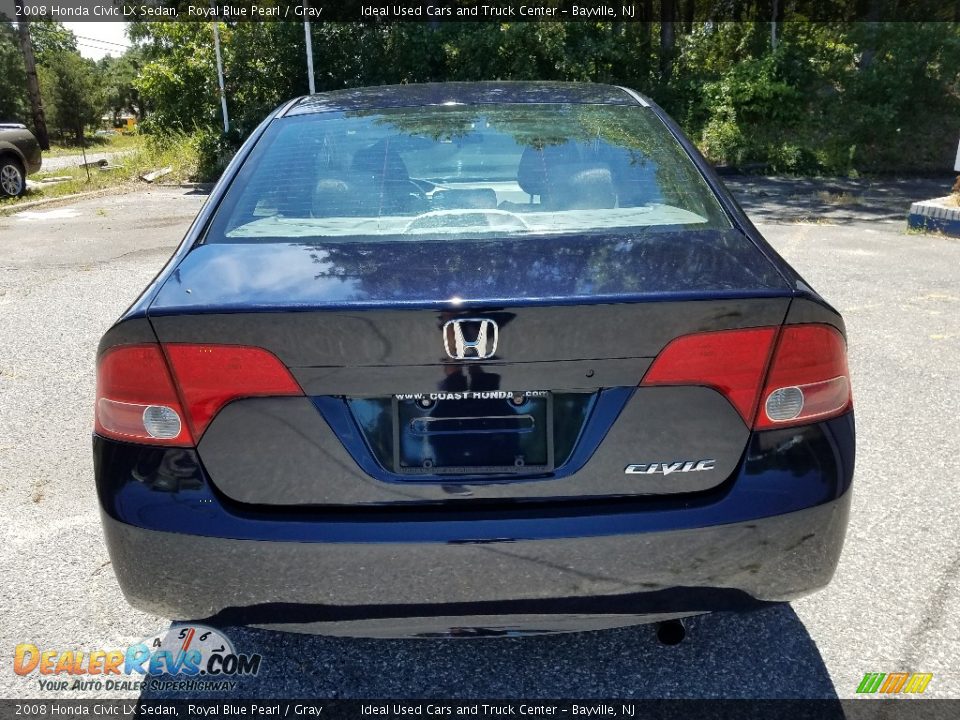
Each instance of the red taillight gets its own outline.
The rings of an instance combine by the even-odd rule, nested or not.
[[[188,446],[193,444],[193,439],[184,417],[180,401],[159,345],[155,344],[141,344],[115,347],[104,354],[98,364],[95,421],[96,432],[104,436],[122,440],[174,446]]]
[[[757,429],[768,429],[812,422],[842,414],[852,405],[844,339],[837,330],[826,324],[785,325],[781,330],[770,327],[708,332],[678,337],[664,348],[644,376],[641,386],[672,385],[701,385],[716,389],[728,399],[747,424]]]
[[[262,348],[224,345],[167,344],[145,344],[117,347],[107,352],[99,362],[96,419],[96,431],[105,436],[125,440],[175,446],[195,445],[218,410],[233,400],[244,397],[303,395],[302,389],[278,358]]]
[[[256,347],[221,345],[165,344],[164,348],[186,408],[194,436],[199,439],[214,416],[227,403],[242,397],[303,395],[303,391],[280,360],[270,352]]]
[[[776,332],[776,328],[765,327],[736,330],[718,331],[682,336],[669,343],[657,357],[643,378],[642,385],[704,385],[718,390],[729,400],[747,424],[751,423]]]
[[[845,343],[840,333],[831,326],[818,324],[784,326],[781,332],[766,381],[755,423],[755,429],[767,429],[813,422],[838,415],[848,410],[852,403]]]

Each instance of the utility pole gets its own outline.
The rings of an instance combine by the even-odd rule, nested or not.
[[[660,7],[661,16],[660,31],[660,62],[661,80],[669,80],[672,73],[675,42],[675,30],[674,26],[675,10],[675,0],[661,0]]]
[[[778,45],[778,39],[777,35],[778,25],[778,13],[779,11],[778,0],[772,0],[772,14],[770,26],[771,28],[771,50],[776,52]]]
[[[309,93],[312,95],[315,93],[315,83],[313,59],[311,29],[311,24],[309,19],[304,19],[304,31],[305,35]],[[304,0],[304,7],[307,7],[308,0]],[[307,18],[306,12],[304,17]]]
[[[42,150],[49,151],[50,147],[48,134],[39,86],[34,56],[27,22],[21,19],[17,24],[20,47],[23,55],[27,81],[27,88],[31,106],[33,122],[36,138]],[[22,0],[15,0],[16,6],[22,12]]]
[[[218,21],[214,20],[213,27],[216,60],[221,104],[223,119],[224,133],[229,132],[229,120],[226,97],[221,54],[220,49],[220,41],[218,27]]]

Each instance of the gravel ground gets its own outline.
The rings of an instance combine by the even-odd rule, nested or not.
[[[82,165],[85,161],[82,153],[68,155],[56,156],[44,156],[41,171],[47,173]],[[93,162],[104,160],[112,164],[123,156],[131,154],[135,150],[108,151],[96,146],[86,151],[86,162]]]
[[[748,615],[716,614],[690,620],[688,639],[676,648],[657,645],[652,628],[640,627],[547,637],[461,641],[338,639],[226,627],[238,651],[264,654],[262,674],[242,682],[237,696],[354,697],[849,697],[865,672],[918,671],[935,673],[926,695],[960,698],[960,542],[960,424],[957,409],[960,404],[960,242],[946,237],[904,233],[905,202],[930,195],[931,181],[854,188],[774,179],[726,179],[772,244],[844,314],[848,325],[858,428],[858,456],[852,519],[840,568],[831,586],[815,596]],[[170,622],[129,609],[119,591],[102,540],[93,485],[90,446],[95,347],[99,336],[160,268],[205,198],[181,189],[153,189],[145,192],[39,208],[0,219],[0,512],[7,521],[0,528],[0,646],[5,654],[22,641],[62,650],[123,647],[167,626]],[[0,697],[34,697],[40,694],[36,676],[18,677],[8,656],[0,658]]]

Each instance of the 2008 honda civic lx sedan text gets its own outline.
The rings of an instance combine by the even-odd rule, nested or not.
[[[854,459],[854,426],[843,320],[761,237],[697,151],[659,107],[633,91],[612,86],[552,83],[417,84],[341,91],[300,98],[276,110],[243,144],[167,266],[104,336],[99,346],[94,449],[96,480],[106,538],[119,582],[131,605],[165,616],[335,634],[441,636],[550,632],[663,621],[716,610],[747,610],[824,588],[836,568],[847,524]]]

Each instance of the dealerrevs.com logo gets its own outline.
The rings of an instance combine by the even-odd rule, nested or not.
[[[26,677],[37,677],[40,691],[96,690],[101,691],[181,690],[185,691],[234,690],[237,685],[237,677],[258,675],[262,659],[261,655],[237,653],[231,641],[220,631],[203,625],[189,624],[175,626],[124,649],[97,649],[89,651],[42,649],[31,643],[22,643],[15,646],[13,667],[15,674]]]

